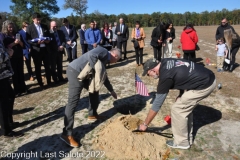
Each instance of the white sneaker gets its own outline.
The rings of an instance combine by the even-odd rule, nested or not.
[[[169,140],[166,142],[167,146],[168,146],[172,148],[185,149],[189,149],[190,147],[190,145],[186,146],[182,146],[176,145],[174,144],[173,140]]]

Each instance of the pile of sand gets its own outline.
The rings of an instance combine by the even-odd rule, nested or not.
[[[135,130],[140,123],[144,122],[137,117],[130,115],[127,116],[122,116],[115,119],[109,122],[98,134],[93,147],[98,150],[105,151],[106,156],[111,159],[161,159],[161,155],[163,154],[166,149],[166,144],[165,146],[166,141],[165,137],[160,136],[153,133],[140,133],[132,132],[132,130]]]

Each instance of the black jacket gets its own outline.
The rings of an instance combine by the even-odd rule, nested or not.
[[[233,27],[231,25],[227,24],[226,25],[222,26],[224,25],[221,25],[217,28],[215,36],[216,40],[221,39],[219,38],[224,38],[224,30],[228,29],[232,29],[232,30],[235,34],[235,31]]]
[[[58,51],[59,46],[58,46],[55,35],[54,36],[54,32],[50,33],[50,36],[52,39],[49,44],[48,46],[48,50],[51,54],[51,52],[55,52]],[[66,43],[65,44],[66,39],[65,41],[65,36],[62,30],[57,30],[57,32],[60,42],[61,46],[65,47]]]
[[[151,38],[151,42],[150,44],[154,47],[163,46],[161,45],[163,44],[158,42],[159,39],[163,41],[165,36],[165,33],[163,25],[159,24],[161,25],[159,25],[155,28],[153,29],[151,37],[152,39]]]
[[[38,32],[34,24],[32,24],[27,27],[26,35],[28,43],[31,45],[32,49],[37,51],[38,53],[40,50],[40,46],[39,44],[35,42],[31,42],[32,39],[39,38]],[[43,37],[49,37],[50,35],[49,31],[47,26],[43,24],[40,24],[42,29],[43,35]],[[45,45],[47,45],[46,43]]]
[[[168,42],[172,43],[173,41],[174,38],[175,40],[175,29],[173,28],[172,27],[169,33],[166,29],[165,35],[165,39],[164,40],[168,39],[170,37],[173,39]]]
[[[105,45],[105,42],[111,43],[109,42],[110,41],[108,40],[113,38],[113,34],[112,30],[109,30],[110,34],[109,32],[110,36],[110,38],[108,38],[110,39],[106,38],[104,31],[104,28],[101,32],[102,40],[102,44]]]
[[[116,27],[115,33],[117,36],[117,41],[119,42],[123,42],[128,40],[129,36],[129,30],[127,25],[125,24],[124,23],[124,28],[122,33],[119,35],[118,36],[117,32],[120,32],[120,25],[119,23]]]

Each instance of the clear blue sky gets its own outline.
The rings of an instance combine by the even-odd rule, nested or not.
[[[108,14],[113,14],[117,15],[123,13],[128,14],[135,13],[137,14],[142,13],[146,13],[150,14],[154,12],[161,12],[161,13],[165,12],[170,13],[168,12],[177,13],[183,13],[187,11],[191,12],[195,12],[199,13],[207,10],[209,12],[218,10],[222,10],[224,8],[231,10],[236,9],[240,9],[240,0],[193,0],[189,1],[183,0],[169,0],[171,1],[165,0],[101,0],[88,0],[88,5],[87,14],[91,13],[97,10],[102,13]],[[59,18],[68,16],[72,13],[72,9],[64,10],[63,7],[64,0],[57,0],[60,10],[57,15],[52,15]],[[13,4],[8,0],[1,0],[0,8],[0,12],[11,12],[9,6]]]

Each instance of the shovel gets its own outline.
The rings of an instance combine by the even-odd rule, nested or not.
[[[138,133],[142,132],[140,133],[154,133],[161,136],[168,138],[173,138],[173,134],[167,133],[162,133],[163,127],[149,127],[144,131],[139,130],[139,126],[138,128],[132,131],[133,132]]]

